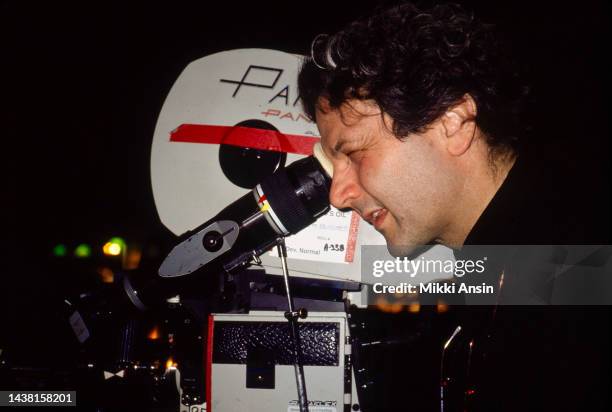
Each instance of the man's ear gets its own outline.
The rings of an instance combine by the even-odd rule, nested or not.
[[[443,116],[441,120],[446,139],[446,145],[447,149],[451,155],[458,156],[466,152],[474,140],[476,129],[476,119],[477,109],[475,101],[469,94],[465,94],[460,102],[450,107]]]

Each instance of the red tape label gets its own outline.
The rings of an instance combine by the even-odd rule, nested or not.
[[[284,134],[277,131],[237,126],[225,126],[190,124],[183,124],[170,133],[170,142],[179,142],[213,144],[224,144],[248,148],[306,155],[312,155],[314,145],[319,139],[318,137]]]

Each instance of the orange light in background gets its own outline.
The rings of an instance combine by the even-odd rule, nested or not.
[[[121,254],[121,247],[118,243],[112,242],[108,241],[110,242],[105,243],[103,247],[103,250],[104,254],[112,256],[117,256]]]
[[[437,311],[437,313],[444,313],[448,311],[448,305],[444,302],[440,300],[441,301],[438,301],[436,309]]]
[[[171,356],[166,362],[166,369],[168,369],[177,368],[178,365],[173,360]]]
[[[100,276],[101,281],[104,283],[113,283],[114,281],[114,273],[110,268],[106,267],[97,267],[97,272]]]
[[[392,303],[388,302],[384,296],[379,296],[376,302],[375,306],[380,310],[384,312],[391,313],[398,313],[402,311],[402,307],[403,307],[402,303]]]
[[[122,255],[123,261],[125,260],[127,247],[125,240],[120,237],[114,236],[109,241],[104,244],[103,249],[104,254],[108,256],[118,256]]]
[[[149,333],[147,337],[150,340],[156,340],[160,338],[160,335],[158,326],[157,325],[153,327],[153,328]]]
[[[125,264],[123,269],[137,269],[140,263],[142,255],[142,253],[140,249],[135,249],[133,248],[128,251]]]
[[[411,313],[419,313],[420,311],[420,303],[418,302],[413,302],[415,303],[411,303],[408,307],[408,311]]]

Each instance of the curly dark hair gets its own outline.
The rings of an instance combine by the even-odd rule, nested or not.
[[[457,4],[437,5],[424,11],[411,4],[406,3],[381,11],[366,19],[356,21],[334,35],[318,36],[313,43],[312,55],[306,59],[300,71],[298,85],[306,114],[314,121],[318,98],[325,97],[334,110],[349,99],[373,100],[394,120],[393,133],[400,138],[424,130],[450,107],[460,102],[467,92],[477,104],[477,124],[484,133],[492,152],[498,153],[516,150],[519,136],[523,134],[525,126],[519,117],[528,88],[522,84],[514,63],[508,56],[492,25],[484,24]]]

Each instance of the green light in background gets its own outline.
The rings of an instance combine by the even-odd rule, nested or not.
[[[126,243],[125,240],[120,237],[112,237],[109,241],[109,242],[118,244],[123,249],[127,248],[126,247]]]
[[[57,257],[62,257],[66,256],[67,252],[67,247],[63,244],[57,244],[53,249],[53,255]]]
[[[91,247],[88,245],[83,243],[77,246],[74,252],[74,255],[78,258],[86,258],[91,256]]]

